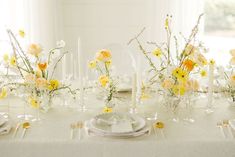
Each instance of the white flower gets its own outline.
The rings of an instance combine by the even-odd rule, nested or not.
[[[66,44],[64,40],[61,40],[56,42],[57,47],[61,48],[65,47]]]

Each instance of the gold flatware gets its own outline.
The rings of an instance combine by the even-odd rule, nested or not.
[[[165,126],[166,125],[162,122],[159,121],[154,124],[154,129],[158,129],[160,132],[162,137],[165,138],[166,137],[164,133],[164,130],[163,130]],[[154,130],[155,132],[156,135],[156,130]]]
[[[225,132],[224,131],[223,124],[220,120],[220,122],[217,122],[217,128],[218,126],[220,130],[223,137],[224,138],[226,138]]]
[[[24,138],[26,133],[26,130],[30,128],[30,123],[28,122],[24,122],[22,125],[23,130],[21,138]]]
[[[16,135],[18,131],[20,126],[21,126],[21,123],[17,123],[17,124],[12,137],[15,138]]]
[[[78,133],[78,138],[80,141],[81,137],[81,130],[84,126],[84,123],[82,121],[78,121],[77,123]]]
[[[77,125],[74,123],[73,122],[70,126],[71,131],[70,134],[70,139],[73,139],[74,137],[74,129],[76,129]]]
[[[226,128],[227,128],[229,134],[231,138],[234,138],[234,136],[232,132],[231,128],[229,124],[229,122],[230,121],[226,120],[221,121],[223,122],[223,126]]]

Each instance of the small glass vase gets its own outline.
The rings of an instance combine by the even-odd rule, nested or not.
[[[179,111],[180,105],[182,98],[181,96],[176,96],[166,95],[164,99],[164,105],[166,106],[167,110],[170,115],[168,116],[170,116],[170,120],[173,122],[177,122],[176,123],[180,121],[179,116]]]

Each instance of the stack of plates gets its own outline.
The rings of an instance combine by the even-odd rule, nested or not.
[[[96,116],[86,123],[86,126],[89,134],[91,134],[99,136],[109,137],[126,138],[135,137],[143,135],[149,133],[149,127],[147,127],[146,122],[143,118],[136,115],[129,114],[125,113],[103,113],[105,114],[100,114]]]
[[[9,119],[7,119],[2,116],[0,116],[0,135],[8,134],[10,131],[12,126],[11,125],[9,121],[7,120]]]

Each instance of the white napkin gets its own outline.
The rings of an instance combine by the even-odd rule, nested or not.
[[[120,133],[127,132],[132,132],[133,130],[132,125],[130,121],[121,121],[115,124],[113,124],[111,128],[112,132],[116,132]]]

